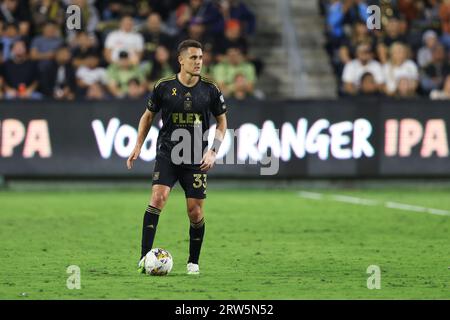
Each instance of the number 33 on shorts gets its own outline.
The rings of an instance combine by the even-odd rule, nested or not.
[[[194,181],[193,182],[193,187],[197,189],[202,187],[206,190],[204,191],[206,194],[207,180],[207,174],[193,174]]]

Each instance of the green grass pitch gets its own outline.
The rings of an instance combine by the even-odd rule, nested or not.
[[[65,192],[0,192],[0,229],[1,255],[0,299],[424,299],[450,299],[450,217],[417,212],[389,209],[380,205],[368,206],[324,200],[305,199],[298,195],[299,190],[210,190],[205,206],[206,218],[206,234],[200,262],[201,276],[189,276],[185,274],[188,245],[188,223],[183,195],[178,188],[172,194],[159,222],[155,245],[169,250],[174,258],[174,266],[171,274],[165,277],[154,277],[138,274],[136,268],[140,247],[142,217],[149,197],[148,190]],[[382,201],[394,201],[446,210],[450,210],[450,189],[405,189],[337,190],[319,191]],[[81,290],[69,290],[66,286],[67,275],[66,270],[69,265],[78,265],[81,271]],[[368,290],[367,285],[369,264],[381,267],[381,289]]]

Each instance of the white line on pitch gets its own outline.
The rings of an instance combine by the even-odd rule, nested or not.
[[[301,197],[311,199],[319,200],[323,198],[323,195],[319,193],[316,193],[304,191],[300,191],[299,194]]]
[[[424,212],[437,215],[446,215],[444,216],[450,215],[450,211],[443,210],[439,209],[429,208],[419,206],[400,203],[394,202],[386,202],[385,205],[388,208],[403,210],[410,211],[420,212]]]
[[[360,198],[356,197],[341,195],[332,195],[332,199],[336,201],[348,203],[364,205],[372,206],[377,205],[380,203],[374,200]]]
[[[444,216],[450,216],[450,211],[440,209],[430,208],[420,206],[401,203],[389,201],[383,203],[375,200],[361,198],[343,195],[333,195],[329,195],[328,201],[329,199],[340,202],[369,206],[382,205],[387,208],[407,211],[414,212],[418,212]],[[314,192],[300,191],[299,196],[309,199],[318,200],[327,199],[326,194],[323,194]]]

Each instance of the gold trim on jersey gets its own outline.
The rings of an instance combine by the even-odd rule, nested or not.
[[[203,76],[201,76],[200,79],[205,82],[211,84],[213,84],[220,92],[220,90],[216,82],[210,79]]]
[[[168,81],[173,80],[176,78],[176,75],[171,75],[173,76],[167,76],[169,77],[162,78],[156,82],[155,87],[156,88],[160,83]]]

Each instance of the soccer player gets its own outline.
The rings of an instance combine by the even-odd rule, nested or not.
[[[218,87],[214,82],[200,75],[202,66],[202,46],[199,42],[192,40],[185,40],[178,45],[178,61],[180,65],[180,73],[160,80],[155,84],[152,97],[148,100],[147,109],[140,119],[137,140],[135,147],[127,161],[128,170],[132,168],[133,162],[137,159],[156,113],[161,111],[163,125],[159,133],[157,141],[157,151],[153,176],[151,199],[144,215],[142,232],[141,257],[139,264],[139,271],[144,272],[145,255],[151,250],[155,235],[159,217],[166,203],[172,188],[178,179],[185,192],[187,211],[190,222],[189,234],[190,238],[187,274],[199,274],[199,258],[205,230],[203,204],[206,197],[207,177],[207,171],[213,167],[220,146],[227,128],[226,113],[227,109],[223,96]],[[214,141],[211,148],[205,152],[209,143],[204,138],[204,134],[209,128],[210,113],[214,116],[217,123]],[[185,153],[187,145],[190,149]],[[187,133],[188,139],[184,139]]]

